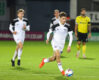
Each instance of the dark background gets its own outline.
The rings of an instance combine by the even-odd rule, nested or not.
[[[46,32],[48,31],[51,19],[53,16],[53,12],[55,9],[59,9],[60,11],[64,11],[68,14],[66,15],[70,17],[70,11],[71,7],[70,9],[71,3],[70,5],[70,0],[0,0],[0,1],[4,1],[4,3],[6,3],[6,13],[5,20],[3,20],[3,17],[0,17],[0,31],[9,31],[9,25],[12,20],[12,19],[16,18],[16,13],[18,9],[22,8],[26,11],[25,14],[25,18],[26,16],[29,20],[31,27],[31,31],[35,32],[39,31],[37,32]],[[99,11],[99,1],[91,0],[77,0],[77,14],[76,16],[80,14],[80,9],[82,8],[86,8],[87,11]],[[95,32],[99,32],[99,23],[95,24],[93,22],[92,27],[92,31]],[[70,19],[70,24],[72,24],[72,29],[74,29],[75,23],[75,19]],[[5,4],[1,4],[0,2],[0,14],[2,15],[5,11],[2,10],[1,12],[1,9]],[[9,12],[8,10],[9,8]]]

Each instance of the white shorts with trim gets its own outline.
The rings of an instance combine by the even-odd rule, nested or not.
[[[54,51],[59,50],[60,52],[63,51],[63,50],[65,43],[57,43],[56,41],[52,40],[51,43],[53,50]]]
[[[16,43],[17,45],[19,42],[23,42],[21,43],[24,44],[24,41],[25,37],[23,36],[13,35],[14,40]]]

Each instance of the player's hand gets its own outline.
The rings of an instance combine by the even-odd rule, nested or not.
[[[67,52],[69,53],[71,51],[71,47],[69,46],[68,45]]]
[[[18,33],[15,31],[12,33],[16,35]]]
[[[75,36],[77,37],[77,32],[75,32]]]
[[[88,36],[88,38],[91,38],[91,33],[89,33]]]
[[[26,25],[25,26],[24,24],[23,29],[26,30]]]
[[[46,40],[46,44],[49,44],[49,40]]]

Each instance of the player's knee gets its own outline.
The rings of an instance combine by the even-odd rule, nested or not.
[[[83,45],[86,45],[85,41],[84,43],[83,41]]]
[[[20,49],[23,49],[23,45],[22,46],[21,44]]]
[[[57,60],[58,57],[59,59],[60,57],[60,52],[57,50],[55,54]]]
[[[53,59],[54,62],[56,59],[56,57],[51,58]]]
[[[23,47],[23,45],[20,41],[19,46],[19,48],[22,49]]]
[[[56,56],[54,59],[55,62],[56,58]]]
[[[82,42],[78,42],[78,45],[82,44],[80,43]]]
[[[56,55],[56,58],[59,59],[60,57],[60,55]]]

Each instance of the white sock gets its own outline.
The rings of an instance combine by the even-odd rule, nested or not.
[[[17,52],[18,53],[16,50],[12,59],[14,61],[17,56]]]
[[[78,50],[77,53],[78,56],[80,54],[80,50]]]
[[[20,60],[21,59],[22,49],[19,49],[18,52],[18,60]]]
[[[44,63],[50,62],[49,61],[48,57],[47,59],[44,59]]]
[[[58,67],[61,72],[63,71],[63,69],[61,63],[58,63]]]

